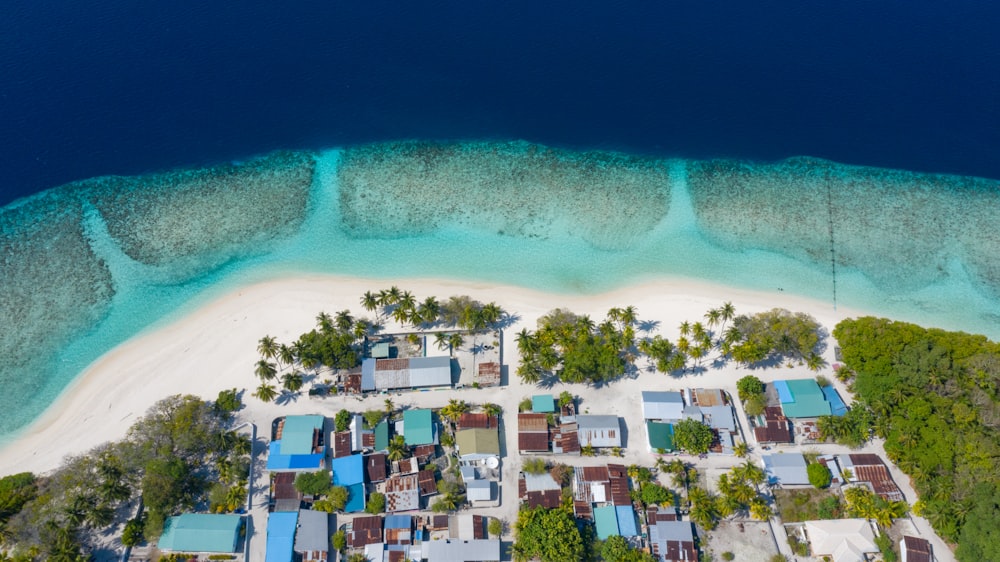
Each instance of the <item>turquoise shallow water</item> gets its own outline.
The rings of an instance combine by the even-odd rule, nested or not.
[[[0,433],[9,438],[42,412],[86,365],[119,343],[239,285],[297,273],[330,273],[388,278],[411,276],[490,280],[556,292],[594,293],[658,277],[687,277],[764,291],[783,291],[920,323],[1000,336],[1000,265],[992,257],[1000,238],[992,218],[1000,215],[1000,191],[996,181],[854,167],[801,158],[769,165],[722,161],[663,161],[606,153],[570,153],[522,143],[452,145],[397,143],[311,153],[282,153],[236,165],[135,178],[103,178],[70,184],[0,210],[0,240],[4,259],[0,277],[0,351],[3,355]]]

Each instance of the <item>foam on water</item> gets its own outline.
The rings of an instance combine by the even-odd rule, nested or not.
[[[605,153],[571,153],[523,143],[436,144],[409,142],[356,147],[319,153],[282,153],[236,165],[134,178],[103,178],[75,183],[0,210],[0,236],[5,255],[1,275],[0,381],[8,391],[0,398],[0,433],[10,436],[41,412],[86,365],[124,340],[242,284],[304,272],[348,274],[392,280],[407,276],[489,280],[557,292],[594,293],[653,278],[684,277],[779,293],[778,288],[833,304],[835,268],[837,303],[941,327],[1000,335],[1000,268],[991,255],[1000,242],[992,217],[1000,215],[1000,195],[993,181],[842,166],[808,158],[774,164],[668,161]]]

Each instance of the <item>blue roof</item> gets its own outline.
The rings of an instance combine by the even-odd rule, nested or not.
[[[597,507],[593,511],[596,530],[597,535],[600,540],[606,540],[609,536],[619,535],[616,507],[608,505],[608,506]]]
[[[542,395],[534,395],[532,398],[532,411],[536,413],[546,413],[555,412],[555,402],[553,396],[549,394]]]
[[[839,395],[835,388],[831,385],[820,388],[824,396],[830,405],[833,416],[842,416],[846,414],[848,410],[846,405]]]
[[[344,511],[349,513],[360,512],[365,509],[365,490],[363,482],[346,486],[349,493],[348,501],[345,505]]]
[[[268,515],[265,562],[291,562],[293,553],[293,545],[298,519],[298,511],[291,512],[274,512]]]
[[[331,463],[331,468],[333,472],[332,479],[333,484],[339,486],[349,486],[364,482],[364,463],[362,454],[354,454],[344,457],[334,458]]]
[[[389,529],[408,529],[412,528],[412,515],[387,515],[384,520],[384,528]]]
[[[280,453],[288,455],[301,455],[313,453],[314,434],[316,430],[322,431],[324,426],[324,417],[320,415],[297,415],[285,417],[282,431]]]
[[[376,359],[372,358],[365,358],[362,362],[362,368],[361,391],[370,391],[375,390],[375,378],[374,376],[376,363]]]
[[[794,398],[785,380],[775,380],[773,384],[779,396],[779,400],[782,404],[794,402]]]
[[[639,534],[634,510],[632,506],[617,506],[615,507],[620,536],[627,537],[638,536]]]
[[[269,445],[269,453],[267,461],[267,470],[274,471],[318,470],[322,468],[323,454],[286,455],[280,453],[280,441],[272,441]]]

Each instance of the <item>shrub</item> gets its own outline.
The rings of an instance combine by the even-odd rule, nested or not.
[[[295,477],[294,488],[301,493],[307,495],[319,495],[325,493],[330,488],[331,482],[331,474],[327,471],[320,471],[309,473],[302,473]]]
[[[336,414],[335,419],[335,432],[341,432],[346,431],[350,428],[351,417],[352,417],[350,412],[344,409],[342,409]]]
[[[747,401],[751,396],[764,393],[764,385],[760,379],[752,375],[747,375],[737,380],[737,385],[738,395],[741,401]]]
[[[492,518],[488,525],[488,530],[489,534],[495,537],[501,537],[503,530],[503,523],[500,519]]]
[[[237,389],[232,389],[220,391],[214,405],[215,405],[216,410],[222,413],[229,413],[237,411],[241,409],[243,405]]]
[[[536,475],[542,474],[546,472],[547,468],[545,460],[541,458],[531,458],[523,462],[523,471],[526,473]]]
[[[532,409],[532,402],[530,398],[526,398],[519,403],[519,412],[530,412]]]
[[[385,511],[386,498],[384,494],[377,492],[373,492],[369,497],[368,501],[365,508],[365,512],[372,514],[378,514]]]
[[[815,378],[818,385],[822,388],[827,387],[831,385],[831,382],[826,376],[820,375]]]
[[[685,419],[674,426],[674,441],[679,448],[693,454],[702,454],[708,452],[714,438],[714,434],[711,429],[703,423],[693,419]]]
[[[342,553],[346,549],[347,543],[345,531],[339,530],[332,535],[331,540],[333,548],[337,551]]]
[[[725,551],[727,552],[723,552],[721,556],[723,560],[727,561],[731,561],[735,559],[735,554],[729,551]]]
[[[363,413],[363,416],[369,428],[373,428],[380,423],[385,415],[384,410],[370,410]]]

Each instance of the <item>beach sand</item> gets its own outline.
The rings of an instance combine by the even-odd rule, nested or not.
[[[769,294],[684,280],[650,282],[599,295],[568,295],[544,293],[516,287],[471,282],[419,279],[378,280],[344,277],[316,276],[283,279],[247,286],[215,300],[167,326],[137,336],[96,360],[35,423],[0,451],[0,474],[24,471],[46,472],[56,467],[64,456],[81,453],[106,441],[123,438],[129,426],[155,402],[170,394],[185,393],[213,400],[220,390],[231,388],[247,389],[242,417],[266,428],[275,416],[317,409],[315,402],[304,397],[286,405],[265,404],[250,396],[258,383],[252,369],[259,356],[256,343],[264,334],[276,337],[279,342],[291,343],[302,333],[314,327],[317,313],[350,309],[355,316],[367,315],[358,302],[362,293],[396,285],[421,299],[432,295],[442,299],[464,293],[484,302],[494,301],[519,319],[505,334],[505,362],[511,363],[510,372],[515,373],[517,357],[514,335],[523,327],[534,329],[538,317],[559,306],[600,320],[611,307],[636,306],[640,320],[659,321],[658,333],[674,338],[680,321],[703,321],[704,312],[729,300],[739,313],[751,313],[778,307],[810,313],[830,331],[839,319],[862,314],[780,292]],[[707,375],[732,379],[725,374],[737,367],[733,366],[709,370]],[[833,361],[831,345],[826,354],[828,362]],[[520,385],[515,375],[511,377],[512,386]],[[616,393],[614,384],[603,391]],[[677,388],[690,384],[676,381]]]

